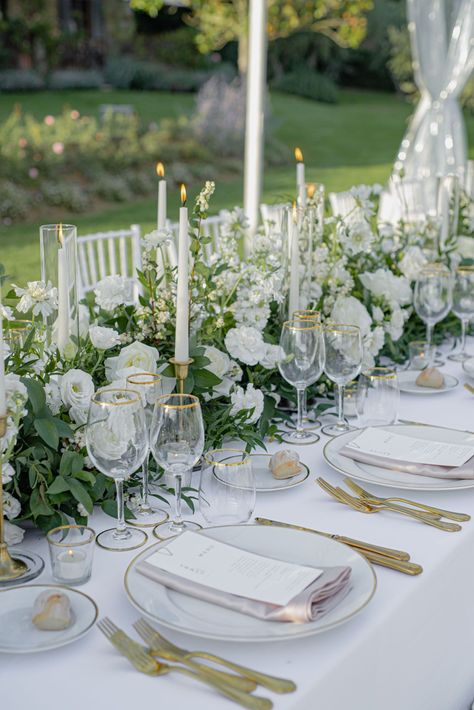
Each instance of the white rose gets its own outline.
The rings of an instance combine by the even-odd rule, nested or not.
[[[120,336],[118,332],[112,328],[99,326],[90,326],[89,331],[89,336],[93,346],[99,350],[107,350],[121,343]]]
[[[231,362],[229,356],[225,353],[212,346],[205,346],[204,356],[210,360],[209,364],[204,367],[206,369],[218,377],[222,380],[228,371]]]
[[[117,307],[125,304],[129,299],[129,285],[124,277],[117,275],[112,275],[104,278],[97,283],[94,290],[97,305],[102,309],[106,311],[112,311]]]
[[[157,361],[159,357],[158,349],[148,346],[138,341],[136,341],[122,349],[118,356],[109,358],[105,362],[105,367],[107,379],[111,382],[116,378],[118,371],[136,367],[136,371],[156,373],[157,369]]]
[[[420,248],[416,246],[413,246],[408,249],[399,263],[399,268],[403,275],[410,281],[415,281],[420,270],[427,262],[427,259]]]
[[[254,388],[253,384],[248,384],[246,392],[242,387],[238,386],[231,395],[231,399],[232,407],[230,411],[230,415],[236,415],[245,410],[254,410],[249,416],[247,420],[249,424],[257,422],[263,412],[264,402],[264,394],[259,390]]]
[[[8,546],[15,545],[21,543],[23,539],[24,535],[24,530],[20,527],[8,521],[9,520],[4,520],[4,531],[5,541]]]
[[[5,491],[3,493],[3,501],[4,513],[6,517],[10,520],[16,518],[19,514],[21,510],[21,506],[20,502],[9,493]]]
[[[61,378],[60,387],[62,403],[70,410],[70,417],[77,423],[85,423],[91,398],[94,393],[94,386],[92,378],[89,374],[79,369],[71,369]]]
[[[266,348],[264,356],[260,361],[260,364],[266,369],[273,369],[277,367],[277,363],[281,360],[283,356],[283,352],[280,346],[271,344],[266,344]]]
[[[231,357],[241,361],[249,365],[255,365],[265,356],[266,345],[263,340],[262,334],[255,328],[251,326],[243,326],[229,330],[225,338],[225,345]]]
[[[89,428],[88,436],[91,449],[101,453],[99,457],[109,461],[119,461],[126,451],[128,446],[128,436],[123,436],[122,427],[115,427],[111,426],[112,422],[109,420],[105,422],[98,422]]]
[[[383,298],[387,301],[395,301],[401,305],[408,305],[412,299],[412,292],[409,281],[404,276],[396,277],[390,270],[380,268],[373,272],[366,272],[360,275],[359,277],[364,287],[370,291],[375,297]]]
[[[362,338],[369,333],[371,329],[372,320],[365,306],[356,298],[352,296],[338,298],[331,312],[331,318],[335,323],[339,323],[358,326],[361,332]]]
[[[7,462],[3,464],[2,469],[2,476],[3,484],[6,484],[10,482],[14,475],[15,475],[16,471],[13,467],[9,462]]]
[[[60,411],[62,403],[61,392],[60,387],[57,381],[52,380],[44,386],[46,398],[46,402],[53,415],[56,416]]]

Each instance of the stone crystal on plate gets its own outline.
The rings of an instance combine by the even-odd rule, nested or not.
[[[298,453],[288,450],[281,450],[271,456],[269,467],[274,477],[278,479],[284,479],[294,477],[304,469],[300,462]]]
[[[32,622],[38,629],[42,630],[53,631],[66,629],[72,624],[73,618],[70,601],[66,594],[59,592],[51,592],[47,590],[39,595],[36,599],[33,608]]]
[[[419,386],[432,388],[437,389],[441,389],[445,383],[443,374],[436,368],[433,367],[424,369],[417,377],[416,380],[416,384]]]

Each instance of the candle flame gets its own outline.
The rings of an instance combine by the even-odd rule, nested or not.
[[[310,183],[307,187],[307,194],[309,199],[311,199],[314,197],[316,190],[316,184],[314,183]]]
[[[64,244],[63,227],[61,222],[57,227],[57,238],[60,245],[62,247]]]
[[[297,162],[303,162],[303,154],[300,148],[298,147],[296,147],[294,151],[295,158]]]
[[[297,222],[297,206],[296,201],[293,201],[292,208],[292,214],[293,220],[296,225]]]
[[[159,178],[163,179],[165,174],[164,167],[164,166],[162,162],[158,162],[156,166],[156,173]]]
[[[182,184],[181,187],[181,200],[182,206],[185,206],[187,198],[186,188],[184,184]]]

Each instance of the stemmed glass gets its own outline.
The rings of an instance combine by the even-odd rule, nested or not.
[[[451,309],[452,299],[452,292],[451,275],[448,269],[441,264],[429,264],[421,270],[415,285],[414,300],[414,305],[416,313],[426,325],[426,339],[428,344],[429,352],[432,352],[432,337],[434,325],[444,319]]]
[[[326,360],[324,370],[328,378],[335,383],[337,392],[338,412],[337,422],[333,425],[328,425],[322,428],[323,433],[330,436],[336,436],[356,428],[347,423],[344,417],[344,387],[360,373],[363,355],[363,348],[360,330],[357,326],[342,324],[332,324],[324,327],[324,338],[326,354]]]
[[[175,480],[175,518],[171,521],[158,524],[154,530],[154,535],[160,539],[165,539],[189,530],[197,529],[201,526],[193,522],[183,520],[181,513],[181,501],[182,477],[197,464],[203,452],[204,446],[204,428],[200,403],[196,396],[185,394],[169,394],[160,396],[156,402],[152,420],[150,439],[151,450],[156,462],[160,466],[168,473],[172,474]]]
[[[322,372],[324,364],[324,344],[321,325],[310,319],[289,320],[283,324],[280,340],[280,347],[281,353],[278,365],[280,373],[285,380],[296,388],[298,407],[296,428],[294,432],[283,435],[282,440],[288,443],[300,445],[313,443],[319,440],[319,436],[304,429],[303,422],[303,408],[306,388],[318,380]]]
[[[304,319],[314,320],[316,323],[321,324],[321,316],[320,311],[312,309],[300,309],[293,312],[292,318],[297,320]],[[308,415],[307,402],[307,391],[305,390],[303,406],[303,428],[306,430],[314,430],[321,427],[321,421],[315,418],[311,420]],[[293,423],[288,423],[289,428],[294,428]]]
[[[154,406],[158,398],[162,393],[162,378],[157,374],[146,372],[139,372],[127,376],[126,385],[127,390],[133,390],[140,394],[145,412],[146,425],[148,434],[150,431],[151,423]],[[142,465],[142,488],[140,501],[136,509],[133,511],[136,516],[135,520],[131,520],[130,524],[147,527],[153,527],[157,524],[168,520],[169,516],[167,512],[161,509],[152,506],[149,499],[149,451]]]
[[[461,336],[460,351],[447,357],[448,359],[458,362],[462,362],[472,356],[471,354],[466,351],[466,333],[468,322],[474,315],[474,266],[459,266],[454,272],[453,295],[453,300],[452,311],[461,321]]]
[[[95,467],[105,475],[114,479],[116,483],[118,520],[116,528],[107,530],[98,535],[97,543],[106,549],[119,551],[134,549],[141,546],[148,538],[144,531],[126,526],[124,516],[123,482],[143,464],[148,452],[148,438],[145,419],[145,414],[139,393],[124,389],[106,389],[96,393],[91,399],[86,430],[86,445],[89,456]]]

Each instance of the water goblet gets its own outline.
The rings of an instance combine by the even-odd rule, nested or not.
[[[254,510],[256,497],[256,485],[250,457],[243,451],[235,449],[218,449],[207,452],[203,459],[199,492],[199,505],[201,513],[209,525],[226,525],[246,523],[250,518]]]
[[[284,322],[280,338],[280,358],[277,364],[282,377],[297,389],[297,401],[298,405],[296,429],[291,433],[283,435],[282,440],[288,443],[299,445],[313,443],[319,440],[319,436],[304,429],[303,422],[303,407],[306,388],[318,380],[322,372],[324,364],[324,344],[321,325],[310,319],[297,319]]]
[[[311,431],[321,427],[321,421],[316,418],[310,419],[307,406],[307,390],[305,390],[303,406],[303,429]],[[312,309],[300,309],[293,312],[292,318],[297,320],[304,319],[315,320],[319,325],[321,322],[321,315],[320,311]],[[293,429],[295,425],[291,422],[286,425],[290,428]]]
[[[400,395],[396,371],[392,368],[386,367],[375,367],[361,373],[358,383],[356,398],[356,406],[359,423],[362,427],[379,426],[395,424],[397,420],[398,414]]]
[[[130,390],[109,388],[98,392],[91,399],[86,430],[86,445],[88,454],[95,467],[105,475],[114,479],[116,484],[118,521],[115,529],[106,530],[97,536],[97,543],[106,549],[119,551],[134,549],[141,546],[147,539],[146,532],[126,526],[124,516],[123,483],[133,473],[141,467],[148,453],[148,438],[145,419],[145,414],[139,394]]]
[[[328,378],[336,384],[338,410],[338,418],[336,423],[322,428],[323,433],[330,436],[336,436],[356,428],[347,423],[344,417],[344,387],[359,374],[362,365],[363,349],[360,330],[357,326],[342,324],[331,324],[324,327],[324,337],[326,356],[324,371]]]
[[[452,312],[461,320],[461,340],[459,352],[448,356],[448,359],[457,362],[463,362],[473,355],[466,351],[466,335],[467,325],[474,315],[474,266],[459,266],[454,272]]]
[[[169,394],[160,396],[156,402],[152,419],[150,439],[151,450],[157,464],[174,477],[175,483],[175,516],[173,520],[158,524],[154,529],[154,535],[160,539],[167,539],[188,530],[193,530],[202,527],[195,522],[183,520],[181,512],[181,493],[183,476],[190,471],[198,462],[203,452],[204,446],[204,428],[200,403],[196,396],[187,394]]]
[[[159,375],[148,372],[138,372],[127,376],[126,381],[126,386],[127,390],[133,390],[140,394],[145,413],[146,424],[148,433],[150,432],[151,423],[154,406],[158,398],[162,393],[162,379]],[[142,489],[139,504],[133,511],[136,517],[136,520],[129,520],[130,524],[146,527],[153,527],[157,524],[168,520],[169,516],[166,511],[155,507],[150,503],[149,494],[149,450],[142,466]]]
[[[451,275],[448,269],[441,264],[434,263],[423,267],[416,281],[414,295],[414,307],[417,314],[426,325],[426,339],[431,352],[433,328],[435,324],[443,320],[450,311],[452,302],[452,294]]]

